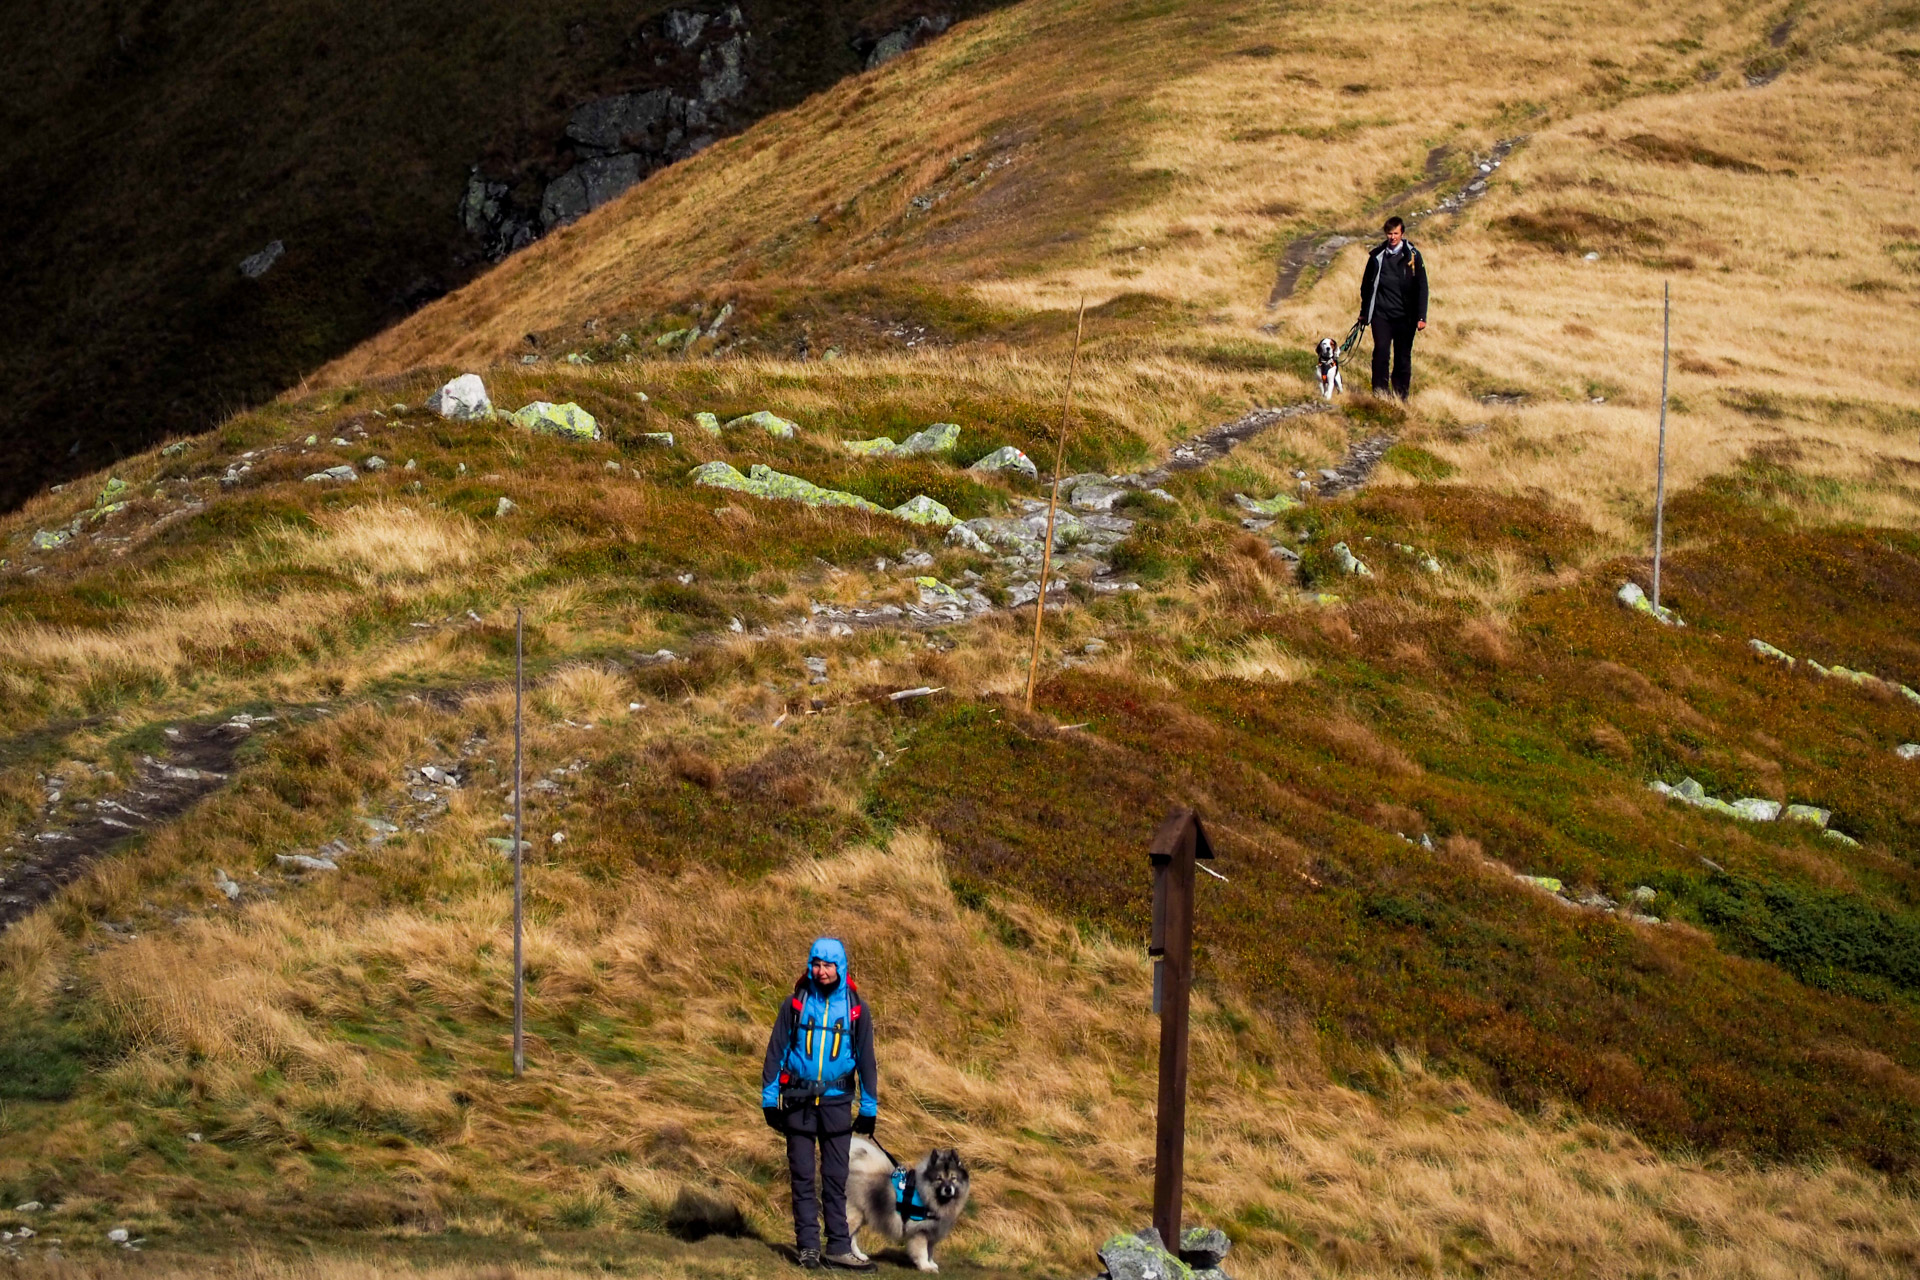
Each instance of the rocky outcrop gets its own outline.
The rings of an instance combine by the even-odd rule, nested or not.
[[[856,42],[856,49],[864,53],[866,70],[871,71],[899,57],[945,31],[951,24],[951,16],[943,15],[921,16],[868,42],[862,41]]]
[[[540,184],[537,204],[525,188],[473,167],[460,207],[462,225],[494,261],[609,202],[659,168],[693,155],[749,121],[742,104],[752,85],[750,57],[755,41],[740,7],[731,6],[717,13],[675,9],[660,16],[642,38],[665,83],[586,101],[573,109],[564,128],[564,146],[572,164]]]

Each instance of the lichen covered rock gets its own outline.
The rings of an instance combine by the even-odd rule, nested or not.
[[[1748,643],[1749,647],[1759,656],[1780,662],[1790,668],[1796,665],[1796,659],[1782,650],[1758,638],[1751,638]]]
[[[949,509],[937,501],[925,495],[918,495],[893,509],[891,514],[910,523],[945,529],[955,524],[957,520]]]
[[[1008,471],[1018,472],[1030,479],[1037,479],[1038,474],[1036,465],[1024,452],[1011,444],[999,448],[972,463],[967,469],[974,472],[993,473]]]
[[[1335,562],[1342,571],[1351,575],[1364,576],[1372,576],[1372,570],[1356,557],[1344,541],[1333,545],[1332,555]]]
[[[1242,509],[1259,516],[1274,517],[1300,506],[1300,502],[1289,495],[1279,494],[1267,499],[1256,499],[1242,493],[1233,494],[1234,503]]]
[[[955,423],[936,423],[908,437],[897,446],[897,452],[904,456],[917,456],[951,452],[958,444],[961,428]]]
[[[1167,1251],[1155,1229],[1149,1227],[1137,1234],[1123,1234],[1112,1237],[1097,1252],[1111,1280],[1192,1280],[1192,1269]]]
[[[701,411],[694,415],[695,424],[700,429],[713,436],[720,436],[722,432],[721,425],[716,415],[707,411]]]
[[[1787,820],[1807,823],[1821,828],[1825,828],[1831,816],[1831,811],[1804,804],[1789,804],[1784,811],[1784,816]]]
[[[730,420],[724,424],[726,429],[732,429],[744,427],[755,427],[763,430],[769,435],[776,438],[789,439],[793,437],[798,425],[766,410],[762,410]]]
[[[550,402],[536,401],[509,415],[512,422],[523,429],[543,434],[549,434],[580,441],[594,441],[602,438],[600,429],[594,417],[578,405],[571,402],[556,404]]]
[[[1629,582],[1622,585],[1615,596],[1624,606],[1652,617],[1666,625],[1682,626],[1686,625],[1670,607],[1662,606],[1656,609],[1641,587],[1637,583]]]
[[[884,436],[865,440],[851,440],[842,442],[844,448],[857,456],[876,457],[892,456],[897,452],[899,447],[891,437]]]

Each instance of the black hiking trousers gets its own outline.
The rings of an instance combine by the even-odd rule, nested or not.
[[[1410,394],[1412,346],[1416,332],[1416,319],[1411,316],[1387,317],[1377,315],[1372,324],[1372,353],[1371,386],[1376,395],[1386,393],[1390,386],[1393,393],[1403,400]],[[1391,354],[1391,374],[1388,366]]]
[[[852,1250],[846,1207],[846,1193],[853,1119],[851,1100],[795,1107],[786,1114],[786,1136],[796,1247],[801,1250],[821,1248],[820,1217],[824,1207],[828,1255],[844,1255]],[[818,1148],[819,1176],[816,1180],[816,1144]]]

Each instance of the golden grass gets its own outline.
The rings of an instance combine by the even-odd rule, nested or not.
[[[1010,901],[983,915],[955,901],[935,842],[908,831],[885,849],[855,849],[745,885],[708,875],[592,883],[560,866],[533,866],[530,1021],[611,1014],[661,1053],[642,1070],[611,1070],[535,1038],[526,1082],[505,1079],[497,1050],[461,1060],[451,1081],[401,1076],[392,1054],[315,1037],[318,1026],[380,1006],[498,1022],[504,1014],[503,895],[478,842],[441,838],[427,856],[470,889],[435,908],[385,908],[350,928],[325,900],[269,904],[100,954],[91,966],[113,1013],[145,1046],[113,1071],[115,1089],[162,1092],[185,1080],[213,1099],[245,1097],[245,1079],[269,1065],[289,1079],[272,1100],[254,1101],[216,1142],[274,1141],[304,1114],[401,1128],[417,1138],[387,1161],[430,1201],[484,1181],[532,1179],[542,1193],[616,1217],[636,1203],[661,1211],[686,1184],[732,1198],[770,1240],[784,1233],[784,1200],[752,1102],[765,1021],[810,938],[825,931],[847,938],[881,1038],[883,1136],[897,1152],[957,1144],[976,1170],[974,1204],[948,1252],[970,1262],[1074,1274],[1109,1230],[1142,1217],[1150,1178],[1154,1021],[1146,1011],[1146,958]],[[1558,1273],[1575,1257],[1591,1276],[1905,1275],[1920,1254],[1920,1208],[1877,1176],[1846,1166],[1778,1168],[1657,1155],[1623,1132],[1552,1113],[1525,1118],[1403,1052],[1375,1062],[1364,1093],[1326,1085],[1305,1031],[1288,1034],[1211,987],[1197,1001],[1188,1175],[1189,1213],[1238,1233],[1237,1276],[1402,1275],[1460,1266],[1512,1275]],[[416,1275],[402,1262],[258,1263],[261,1276]],[[556,1164],[532,1155],[556,1142],[589,1157]],[[163,1227],[167,1177],[158,1178],[147,1230]],[[447,1102],[455,1083],[471,1103]]]
[[[504,357],[527,331],[564,329],[589,316],[645,311],[664,299],[786,282],[936,282],[1015,311],[1050,310],[1138,291],[1193,305],[1188,335],[1231,340],[1270,320],[1287,347],[1346,330],[1361,250],[1353,246],[1275,314],[1263,308],[1284,240],[1319,230],[1371,231],[1391,191],[1417,181],[1430,147],[1454,148],[1449,174],[1497,137],[1528,136],[1475,209],[1422,227],[1434,277],[1433,325],[1422,339],[1414,435],[1492,421],[1498,429],[1434,449],[1459,468],[1456,481],[1554,497],[1622,546],[1644,541],[1650,499],[1662,281],[1677,290],[1670,481],[1681,488],[1735,466],[1756,449],[1791,444],[1802,470],[1841,481],[1846,494],[1808,517],[1908,525],[1920,518],[1914,419],[1920,396],[1899,338],[1918,282],[1895,246],[1913,240],[1908,156],[1920,106],[1897,18],[1860,1],[1797,16],[1785,46],[1767,42],[1777,17],[1705,6],[1549,5],[1500,13],[1442,6],[1409,23],[1372,8],[1300,11],[1188,4],[1146,17],[1060,3],[1027,3],[971,21],[915,58],[838,87],[663,175],[333,365],[333,381],[430,362]],[[1092,399],[1167,440],[1196,424],[1190,360],[1134,350],[1086,379]],[[958,154],[990,155],[1002,136],[1006,170],[949,192],[946,163]],[[1530,393],[1518,410],[1490,412],[1471,396],[1500,388]],[[1036,374],[1002,350],[989,377],[1032,387]],[[1787,68],[1772,84],[1745,88],[1746,65]],[[916,190],[949,193],[925,217],[905,203]],[[1012,122],[990,115],[1011,97],[1021,104]],[[1241,378],[1249,399],[1272,379]]]

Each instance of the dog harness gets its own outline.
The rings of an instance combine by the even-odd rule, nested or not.
[[[891,1177],[892,1187],[896,1210],[902,1220],[907,1222],[924,1221],[932,1216],[934,1210],[924,1202],[918,1187],[914,1169],[907,1168],[896,1168]]]

